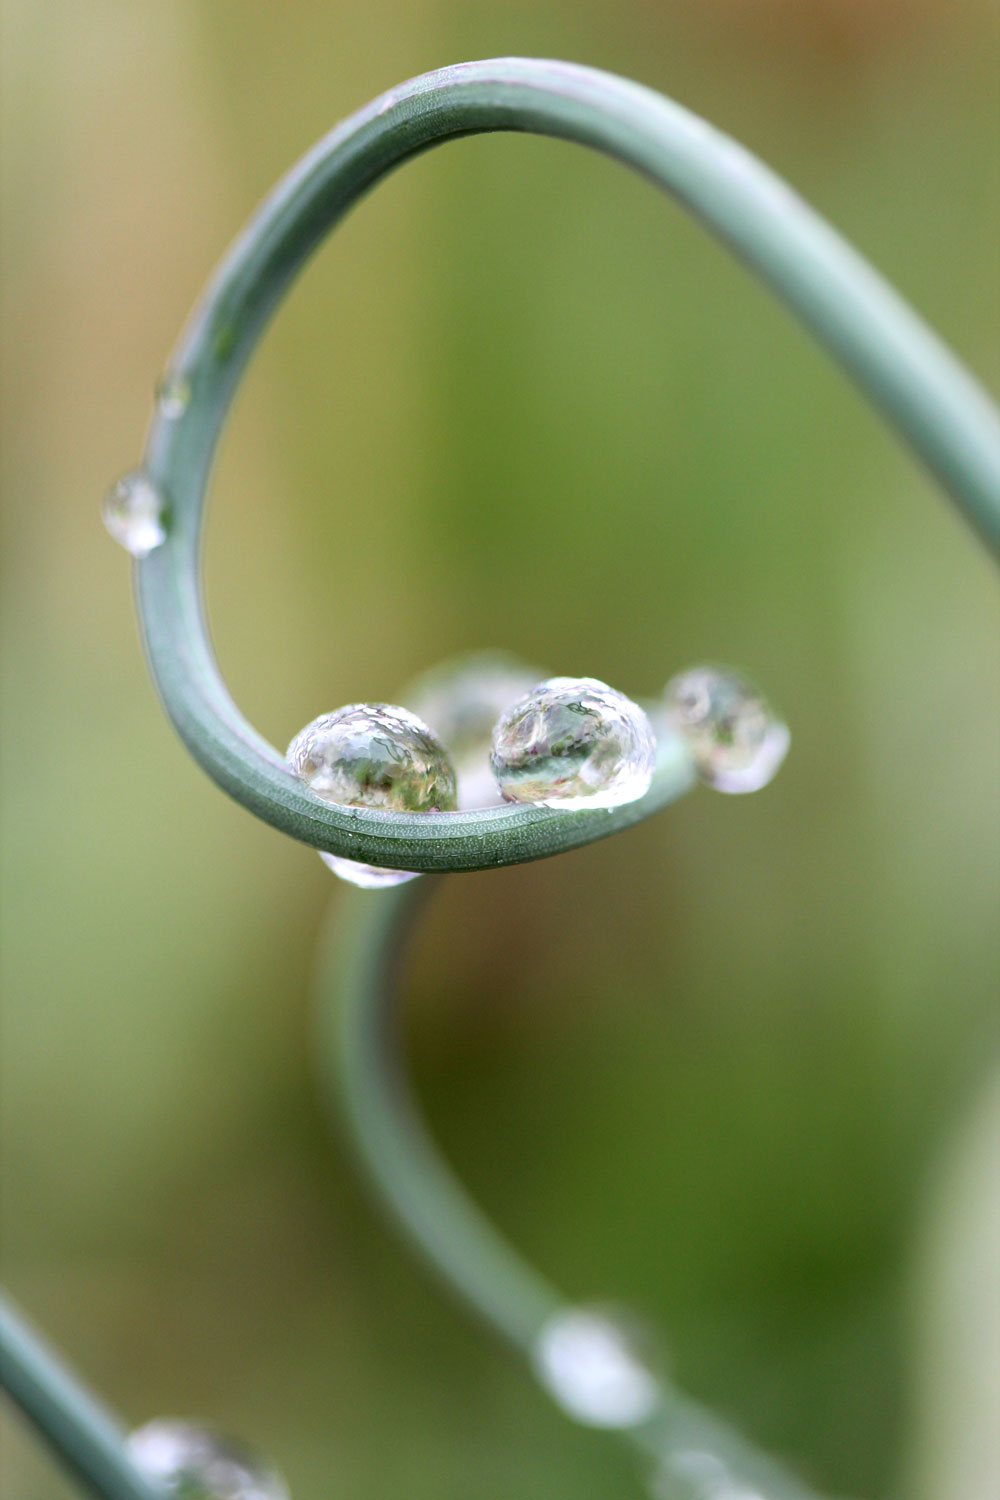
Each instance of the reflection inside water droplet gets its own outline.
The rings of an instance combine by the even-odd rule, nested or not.
[[[189,406],[191,398],[191,385],[185,376],[167,372],[159,382],[156,388],[156,399],[160,413],[168,419],[175,420],[182,416]]]
[[[106,494],[102,506],[102,519],[110,535],[136,558],[144,558],[162,544],[166,537],[165,508],[162,497],[144,471],[137,469],[125,475],[113,484]]]
[[[556,677],[540,684],[504,711],[493,732],[491,764],[505,800],[569,809],[613,808],[638,799],[650,788],[655,760],[655,738],[645,711],[622,694],[596,679]]]
[[[772,780],[787,754],[790,738],[787,726],[777,717],[762,694],[746,676],[730,668],[709,665],[693,668],[671,680],[664,693],[670,723],[686,740],[701,780],[715,789],[727,793],[749,793],[760,789]]]
[[[291,770],[322,800],[339,805],[418,813],[456,810],[455,774],[446,750],[428,726],[405,708],[378,703],[349,705],[313,720],[290,742],[286,757]],[[417,873],[373,866],[321,851],[323,862],[341,878],[369,889],[399,884],[414,878]]]
[[[249,1448],[199,1425],[184,1421],[163,1419],[152,1421],[132,1432],[126,1441],[130,1454],[140,1471],[180,1500],[289,1500],[289,1492],[282,1477]]]
[[[650,1417],[658,1404],[660,1392],[658,1380],[640,1353],[636,1336],[622,1320],[588,1308],[571,1308],[555,1316],[542,1330],[532,1358],[537,1377],[567,1414],[580,1423],[596,1427],[623,1428],[638,1425]]]

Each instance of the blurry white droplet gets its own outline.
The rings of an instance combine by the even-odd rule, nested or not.
[[[659,1381],[638,1351],[636,1338],[624,1323],[602,1312],[573,1307],[555,1316],[543,1329],[532,1356],[537,1377],[567,1414],[584,1425],[607,1428],[625,1428],[640,1424],[652,1415],[660,1399]]]
[[[183,376],[169,372],[162,377],[157,385],[155,394],[158,408],[161,414],[168,419],[175,420],[182,416],[189,406],[191,398],[191,383]]]
[[[291,769],[315,795],[332,804],[406,812],[452,811],[456,806],[455,775],[446,750],[426,724],[404,708],[378,703],[349,705],[313,720],[290,742],[286,758]],[[321,852],[322,859],[338,876],[355,884],[371,888],[400,884],[415,877],[413,872],[386,869]]]
[[[410,707],[429,725],[447,747],[457,774],[459,810],[499,804],[503,799],[491,769],[490,757],[492,730],[503,712],[538,683],[543,673],[505,652],[481,651],[460,656],[422,673],[402,695]]]
[[[504,711],[493,732],[491,763],[504,799],[566,809],[612,808],[637,799],[649,789],[655,761],[655,739],[646,713],[628,698],[596,679],[556,677],[540,684]]]
[[[165,507],[160,493],[142,470],[134,470],[117,480],[106,493],[102,507],[102,517],[109,534],[136,558],[143,558],[162,544],[166,536],[164,520]]]
[[[790,739],[788,727],[776,716],[756,686],[742,674],[726,667],[703,665],[673,678],[664,692],[671,725],[685,738],[701,779],[717,790],[728,793],[754,792],[770,782],[786,756]]]
[[[280,1475],[244,1445],[187,1421],[161,1419],[152,1421],[132,1432],[127,1441],[129,1452],[136,1465],[147,1477],[163,1486],[179,1500],[288,1500],[289,1491]]]
[[[745,1481],[735,1476],[729,1467],[719,1455],[706,1449],[687,1448],[674,1451],[667,1455],[652,1486],[654,1500],[772,1500],[769,1496],[754,1483]]]

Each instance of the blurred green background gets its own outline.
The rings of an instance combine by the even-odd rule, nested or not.
[[[730,660],[755,675],[790,719],[794,750],[773,788],[752,799],[698,793],[636,831],[553,862],[443,882],[413,968],[409,1013],[420,1092],[448,1154],[510,1235],[570,1295],[632,1303],[659,1329],[678,1381],[836,1495],[984,1500],[1000,1474],[998,787],[1000,638],[992,564],[880,422],[784,312],[672,204],[618,166],[562,143],[496,136],[455,144],[413,162],[360,207],[313,263],[268,336],[240,397],[217,472],[206,564],[214,634],[236,701],[279,747],[314,714],[355,699],[392,699],[413,673],[465,647],[495,646],[644,695],[696,660]],[[999,382],[997,9],[971,0],[751,0],[296,3],[7,0],[3,7],[5,994],[3,1045],[5,1276],[16,1295],[127,1418],[198,1415],[256,1443],[284,1470],[296,1498],[625,1497],[644,1488],[612,1440],[570,1429],[511,1360],[451,1306],[381,1223],[317,1106],[308,1009],[314,939],[335,883],[316,858],[232,805],[191,763],[160,714],[136,643],[126,563],[97,518],[105,484],[137,458],[154,382],[191,301],[229,240],[276,177],[334,121],[398,80],[447,62],[511,52],[570,57],[629,75],[679,98],[757,150],[870,256],[995,390]],[[8,1500],[56,1500],[72,1492],[13,1420],[4,1420]]]

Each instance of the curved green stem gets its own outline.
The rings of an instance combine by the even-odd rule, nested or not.
[[[312,796],[232,703],[214,659],[201,596],[199,558],[205,492],[218,438],[239,380],[272,313],[303,263],[354,202],[402,161],[443,140],[493,130],[532,131],[579,142],[618,158],[673,194],[757,273],[845,367],[937,477],[987,544],[1000,551],[1000,420],[989,399],[940,342],[872,269],[777,177],[739,146],[670,100],[610,75],[563,63],[514,58],[450,67],[390,91],[334,130],[280,183],[231,250],[190,322],[171,364],[171,401],[159,404],[150,430],[143,465],[167,503],[168,539],[135,567],[138,608],[149,662],[165,706],[193,755],[223,788],[263,819],[309,845],[371,864],[411,870],[472,870],[544,857],[617,831],[661,808],[692,783],[694,769],[680,740],[664,734],[653,784],[644,799],[609,812],[578,813],[520,806],[418,816],[332,806]],[[436,1156],[386,1050],[386,1025],[402,922],[414,896],[410,887],[356,898],[361,915],[356,938],[334,962],[345,967],[343,1019],[325,1027],[327,1053],[343,1073],[346,1105],[360,1148],[401,1223],[454,1288],[517,1347],[529,1355],[563,1301],[494,1232]],[[120,1429],[11,1308],[0,1305],[3,1385],[69,1466],[106,1500],[154,1500],[155,1491],[131,1464]],[[663,1497],[760,1492],[772,1500],[806,1500],[801,1487],[664,1382],[653,1415],[625,1434],[658,1464]]]
[[[475,1205],[469,1201],[435,1150],[415,1109],[402,1066],[393,1011],[399,965],[412,920],[433,884],[422,880],[375,893],[350,894],[347,913],[338,900],[321,959],[320,1056],[331,1103],[344,1110],[359,1154],[399,1224],[428,1260],[473,1309],[525,1353],[530,1354],[542,1326],[562,1306],[562,1299],[501,1239]]]
[[[0,1383],[65,1466],[104,1500],[162,1500],[162,1491],[143,1476],[131,1458],[125,1444],[126,1433],[115,1417],[86,1390],[79,1380],[49,1348],[8,1299],[0,1295]]]
[[[378,892],[351,892],[346,912],[339,901],[322,950],[317,984],[320,1073],[332,1110],[345,1118],[356,1153],[400,1229],[451,1290],[538,1369],[538,1353],[547,1328],[573,1309],[496,1231],[441,1158],[416,1109],[405,1072],[398,1032],[398,979],[409,936],[431,882],[417,882]],[[729,1426],[679,1392],[665,1377],[658,1377],[655,1404],[639,1423],[617,1429],[655,1470],[658,1500],[703,1500],[706,1495],[754,1500],[808,1500],[812,1492],[769,1457],[752,1450]]]
[[[166,708],[193,755],[216,781],[257,815],[305,843],[375,865],[425,871],[477,869],[543,857],[604,835],[656,809],[656,792],[631,807],[598,814],[507,807],[457,814],[406,815],[327,805],[303,788],[276,751],[245,721],[225,689],[208,638],[199,585],[199,551],[205,490],[220,429],[243,371],[268,320],[302,264],[351,206],[395,166],[436,143],[472,133],[511,129],[561,137],[607,152],[669,191],[753,269],[842,363],[944,485],[970,522],[1000,551],[1000,418],[985,394],[932,333],[865,261],[777,177],[747,151],[677,104],[640,86],[592,69],[544,60],[512,58],[448,67],[395,88],[338,126],[303,159],[267,199],[225,259],[182,338],[171,366],[171,388],[191,395],[180,415],[175,400],[158,407],[147,442],[144,465],[170,506],[167,541],[136,566],[138,606],[150,665]]]

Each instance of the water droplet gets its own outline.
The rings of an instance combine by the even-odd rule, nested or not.
[[[418,878],[420,872],[403,871],[373,866],[332,854],[325,851],[317,851],[321,860],[337,876],[361,888],[376,889],[398,885]]]
[[[446,750],[428,726],[405,708],[382,704],[352,704],[317,718],[295,736],[286,753],[290,767],[315,795],[330,803],[416,813],[456,810],[456,777]],[[398,884],[415,877],[416,872],[390,870],[322,853],[325,864],[341,877],[361,886],[374,887]]]
[[[494,729],[491,760],[495,776],[505,800],[572,809],[610,808],[632,801],[644,794],[651,783],[655,757],[655,738],[646,713],[628,698],[596,679],[556,677],[540,684],[504,712]]]
[[[640,1349],[641,1340],[627,1322],[602,1310],[582,1307],[561,1311],[544,1326],[532,1355],[536,1376],[567,1414],[584,1425],[608,1428],[634,1427],[650,1418],[660,1400],[660,1383]]]
[[[109,534],[136,558],[143,558],[162,544],[166,537],[165,520],[165,507],[160,493],[142,470],[134,470],[119,479],[108,491],[103,501],[102,517]]]
[[[160,1419],[149,1422],[131,1433],[127,1441],[129,1451],[138,1468],[150,1479],[164,1486],[169,1493],[184,1500],[288,1500],[289,1491],[281,1476],[241,1443],[221,1436],[210,1430],[186,1421]]]
[[[776,716],[756,686],[740,672],[724,667],[709,665],[694,668],[672,679],[664,692],[671,723],[686,740],[702,781],[720,791],[730,793],[748,793],[762,788],[774,777],[787,753],[790,737],[786,725]]]
[[[528,692],[541,679],[542,672],[501,651],[479,651],[452,659],[420,675],[402,695],[415,713],[431,727],[448,750],[457,774],[458,807],[463,810],[499,804],[503,801],[489,762],[493,727],[505,709]]]
[[[428,726],[406,708],[376,703],[349,705],[315,719],[293,738],[286,755],[293,770],[317,796],[330,803],[409,812],[455,810],[454,772],[446,750]]]
[[[763,1491],[735,1477],[720,1457],[709,1450],[693,1449],[682,1449],[668,1455],[653,1487],[654,1496],[663,1500],[768,1500]]]
[[[166,419],[175,420],[181,417],[189,406],[192,392],[190,383],[186,377],[169,371],[159,381],[156,388],[156,400],[160,412]]]

